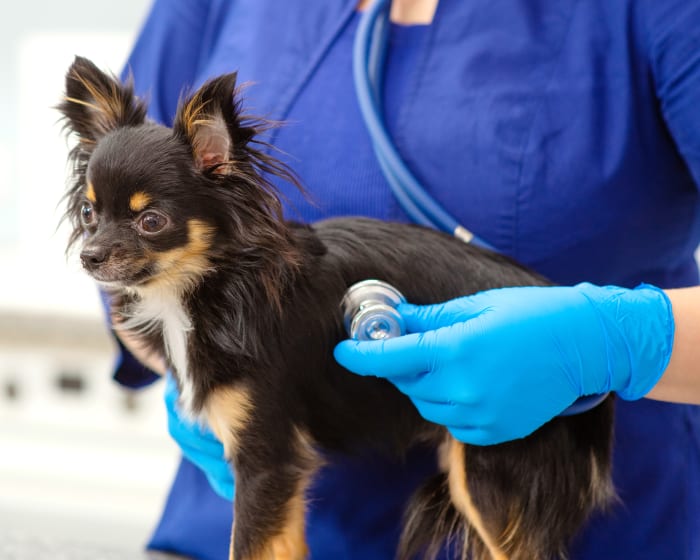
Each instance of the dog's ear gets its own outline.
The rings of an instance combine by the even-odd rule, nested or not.
[[[231,173],[232,164],[245,159],[247,152],[247,144],[257,132],[256,126],[245,126],[246,119],[241,113],[241,103],[237,97],[238,91],[236,85],[237,73],[230,73],[209,81],[193,94],[179,104],[173,128],[176,134],[184,138],[191,145],[196,168],[223,175]]]
[[[101,71],[95,64],[83,57],[76,57],[66,75],[65,96],[58,108],[66,120],[66,127],[77,134],[83,147],[89,150],[105,134],[119,127],[137,125],[143,123],[146,117],[146,103],[135,97],[131,80],[124,85],[113,75],[109,75]]]

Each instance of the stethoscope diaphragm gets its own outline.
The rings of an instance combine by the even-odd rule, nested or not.
[[[354,284],[346,291],[341,304],[345,328],[350,338],[357,340],[381,340],[398,336],[405,334],[405,322],[396,308],[400,303],[405,303],[406,299],[397,289],[385,282],[374,279],[368,279]]]

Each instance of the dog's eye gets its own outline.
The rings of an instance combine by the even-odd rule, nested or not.
[[[146,234],[154,234],[159,232],[167,225],[167,219],[161,214],[154,212],[146,212],[141,215],[138,221],[139,229]]]
[[[96,218],[94,210],[92,206],[89,202],[84,202],[81,207],[80,212],[80,216],[81,222],[84,227],[89,227],[95,224]]]

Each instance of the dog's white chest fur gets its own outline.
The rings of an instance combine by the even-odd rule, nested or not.
[[[179,296],[170,290],[139,290],[141,299],[137,304],[132,314],[124,325],[127,329],[146,331],[162,328],[164,345],[168,358],[175,370],[181,386],[180,403],[183,408],[183,412],[192,417],[196,416],[193,407],[194,389],[188,366],[188,335],[192,328],[191,320],[183,306]]]

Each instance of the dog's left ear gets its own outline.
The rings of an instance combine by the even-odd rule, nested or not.
[[[191,146],[196,167],[200,170],[222,175],[229,174],[233,168],[230,164],[244,160],[247,152],[246,145],[257,132],[255,126],[245,126],[242,122],[246,119],[241,114],[241,103],[237,98],[236,73],[230,73],[207,82],[191,96],[180,103],[173,126],[175,133],[185,139]]]
[[[76,57],[66,75],[65,92],[64,100],[58,107],[66,121],[66,127],[77,134],[83,147],[88,150],[103,136],[118,127],[139,125],[144,122],[146,117],[146,103],[135,97],[131,83],[122,84],[115,76],[104,73],[94,64],[84,57]]]

